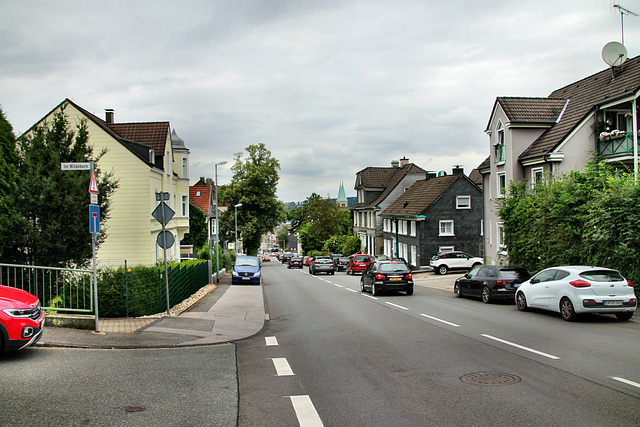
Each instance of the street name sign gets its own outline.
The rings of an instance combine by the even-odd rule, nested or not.
[[[61,170],[91,170],[91,163],[89,162],[81,162],[77,163],[61,163]]]

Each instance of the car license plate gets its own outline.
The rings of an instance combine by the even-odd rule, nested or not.
[[[402,279],[399,277],[391,277],[390,280],[393,281],[399,281]]]
[[[243,277],[242,280],[248,280],[246,281],[250,280],[250,277]]]
[[[623,302],[621,301],[604,301],[604,305],[607,306],[622,306]]]

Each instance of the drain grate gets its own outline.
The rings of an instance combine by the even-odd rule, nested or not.
[[[460,378],[461,381],[469,384],[480,385],[510,385],[518,383],[521,381],[521,378],[515,375],[502,373],[474,373],[470,374],[464,375]]]

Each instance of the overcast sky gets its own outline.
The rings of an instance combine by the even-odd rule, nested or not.
[[[552,91],[606,68],[600,54],[606,42],[621,41],[621,19],[611,0],[488,0],[448,1],[416,0],[370,1],[353,0],[93,1],[0,0],[0,105],[19,136],[66,97],[103,119],[105,107],[114,109],[116,122],[169,121],[191,152],[191,185],[201,176],[213,177],[215,163],[226,160],[230,163],[217,169],[219,184],[229,183],[233,156],[251,144],[264,143],[281,164],[278,198],[283,201],[304,201],[312,192],[335,198],[342,181],[348,196],[354,196],[355,172],[370,166],[390,166],[390,161],[404,157],[430,171],[450,170],[454,164],[463,165],[467,174],[488,156],[490,145],[485,130],[496,96],[548,96]],[[640,17],[624,16],[624,41],[630,58],[640,54]],[[640,14],[640,0],[624,0],[620,5]]]

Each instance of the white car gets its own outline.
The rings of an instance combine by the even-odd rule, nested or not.
[[[449,252],[440,252],[433,256],[430,262],[430,266],[436,274],[444,275],[450,270],[470,270],[475,267],[484,263],[483,258],[478,257],[474,257],[464,252],[458,251],[453,251]]]
[[[517,307],[521,312],[531,308],[537,308],[559,312],[564,320],[570,321],[575,319],[576,314],[587,313],[614,314],[619,320],[627,320],[631,318],[637,307],[637,301],[632,283],[626,279],[616,270],[605,268],[582,266],[561,266],[543,270],[519,286],[515,298]]]

